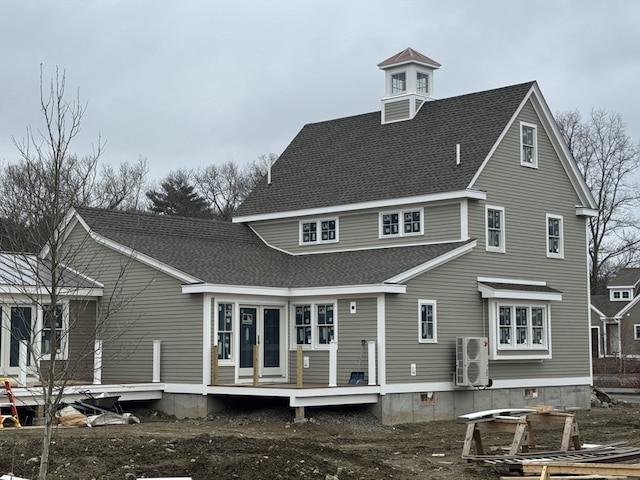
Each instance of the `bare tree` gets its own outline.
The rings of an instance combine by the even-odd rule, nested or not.
[[[597,202],[599,211],[597,216],[590,219],[589,227],[590,233],[590,276],[592,291],[597,292],[613,272],[640,261],[640,220],[634,214],[634,209],[640,205],[640,185],[633,184],[633,174],[640,169],[640,143],[634,143],[626,132],[626,127],[620,115],[603,109],[594,109],[583,123],[580,113],[576,111],[563,112],[556,115],[557,124],[590,190]]]
[[[16,355],[15,345],[21,340],[27,340],[29,373],[38,377],[38,394],[42,395],[44,424],[38,479],[45,480],[47,476],[55,413],[60,404],[65,386],[93,356],[93,338],[97,338],[108,319],[127,304],[127,300],[117,299],[117,287],[104,300],[79,296],[90,281],[86,276],[66,266],[85,262],[87,253],[81,241],[71,248],[64,244],[70,224],[64,220],[72,204],[89,205],[98,202],[96,168],[104,146],[100,139],[89,156],[72,155],[69,147],[78,134],[86,108],[77,93],[70,101],[67,97],[65,72],[57,72],[48,87],[41,76],[40,109],[45,125],[41,131],[28,126],[25,138],[14,142],[20,154],[20,161],[4,168],[0,185],[2,197],[3,236],[1,244],[8,245],[13,253],[0,255],[0,284],[9,285],[19,300],[11,307],[11,324],[3,334],[11,336],[12,356]],[[126,192],[136,191],[128,179],[119,178],[134,172],[139,182],[146,174],[146,163],[141,160],[132,168],[126,165],[117,173],[106,168],[100,199],[119,207],[131,196]],[[89,330],[85,344],[74,346],[74,362],[58,356],[70,340],[70,333],[79,329]],[[15,357],[9,365],[16,369]],[[88,318],[85,311],[88,307],[92,313]],[[27,252],[40,251],[39,256]],[[62,318],[69,318],[65,325]],[[123,264],[122,275],[126,274]]]
[[[103,165],[101,175],[96,186],[95,204],[99,207],[108,209],[139,210],[143,209],[143,200],[149,168],[145,157],[140,156],[134,164],[127,162],[121,163],[117,170],[109,165]]]
[[[273,163],[278,158],[276,154],[271,153],[267,155],[262,155],[243,168],[232,162],[227,162],[221,165],[210,165],[196,171],[195,176],[196,184],[200,193],[210,204],[215,216],[220,219],[226,221],[231,220],[234,212],[259,181],[265,176]]]

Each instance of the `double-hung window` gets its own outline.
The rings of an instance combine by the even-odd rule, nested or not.
[[[220,303],[218,306],[217,328],[218,332],[217,336],[218,340],[218,360],[232,360],[233,336],[233,321],[234,303]]]
[[[66,339],[63,335],[64,331],[63,324],[63,309],[62,305],[55,305],[52,309],[50,305],[43,305],[43,323],[41,339],[41,353],[51,359],[52,348],[52,344],[55,340],[55,358],[60,358],[61,354],[66,350],[63,347]]]
[[[420,300],[418,303],[419,343],[437,343],[437,331],[436,327],[437,325],[436,302],[433,300]]]
[[[562,216],[548,215],[546,216],[547,224],[547,256],[555,258],[563,258],[563,220]]]
[[[538,164],[537,151],[537,126],[532,124],[521,122],[520,126],[521,130],[521,165],[529,167],[537,168]]]
[[[383,212],[380,215],[380,238],[399,236],[419,235],[423,233],[423,209],[416,209],[414,210]]]
[[[505,252],[504,208],[491,206],[486,206],[486,247],[487,251]]]
[[[329,219],[313,220],[305,220],[300,222],[300,245],[337,242],[338,240],[338,222],[337,218],[327,218]]]
[[[309,303],[311,304],[293,305],[293,330],[294,345],[302,345],[309,348],[327,348],[332,340],[336,340],[337,326],[336,312],[334,303]]]
[[[405,93],[407,89],[406,82],[406,72],[399,72],[391,75],[391,95]]]

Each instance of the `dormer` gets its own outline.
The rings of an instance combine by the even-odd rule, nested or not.
[[[439,63],[420,53],[408,47],[403,51],[379,63],[378,67],[385,72],[385,96],[382,100],[382,116],[381,120],[383,124],[412,119],[425,101],[433,100],[434,84],[433,78],[435,70],[441,66]]]

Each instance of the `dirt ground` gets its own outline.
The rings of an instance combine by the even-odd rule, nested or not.
[[[55,433],[49,479],[93,479],[98,480],[170,477],[191,477],[195,480],[224,479],[263,479],[358,480],[371,479],[498,479],[500,475],[490,468],[461,460],[461,454],[466,426],[452,421],[383,426],[363,408],[307,409],[308,423],[293,423],[293,410],[274,405],[253,409],[241,405],[209,418],[197,420],[178,420],[146,410],[132,411],[141,418],[141,424],[94,427],[58,427]],[[582,442],[604,444],[625,441],[625,446],[640,446],[640,405],[619,404],[610,408],[599,408],[575,412]],[[36,477],[42,430],[36,427],[6,428],[0,431],[0,476],[11,472],[16,476],[32,479]],[[563,430],[560,425],[534,430],[539,450],[557,450]],[[508,447],[512,437],[507,433],[484,437],[485,446]]]

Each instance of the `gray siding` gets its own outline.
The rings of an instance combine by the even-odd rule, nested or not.
[[[351,372],[364,371],[367,378],[368,366],[367,345],[362,346],[362,340],[369,341],[376,340],[377,309],[375,298],[352,298],[338,300],[338,359],[337,384],[348,384]],[[329,380],[329,350],[303,350],[303,356],[309,357],[309,369],[303,369],[303,379],[305,384],[312,384],[327,385]],[[289,351],[290,373],[290,381],[295,383],[297,379],[296,365],[297,351],[294,349]],[[350,301],[356,301],[356,314],[350,313]]]
[[[321,244],[299,245],[299,220],[273,221],[254,222],[251,227],[270,245],[294,254],[302,254],[309,252],[377,247],[423,242],[455,241],[460,239],[460,203],[455,203],[424,205],[424,234],[416,236],[396,237],[379,239],[379,210],[370,210],[356,213],[340,214],[338,221],[338,242]],[[393,210],[401,211],[409,207],[399,207]],[[316,218],[333,218],[327,216]]]
[[[390,122],[398,120],[408,119],[410,114],[410,101],[409,98],[394,102],[391,102],[384,104],[384,116],[385,122]]]
[[[590,375],[585,219],[575,216],[575,207],[579,201],[532,107],[528,105],[521,114],[522,120],[538,125],[538,170],[520,166],[519,120],[515,122],[482,173],[475,187],[488,192],[487,204],[505,207],[506,253],[485,252],[485,202],[469,202],[470,236],[478,239],[478,246],[473,252],[410,281],[406,295],[387,297],[387,382],[451,381],[454,368],[455,336],[489,336],[489,329],[485,303],[478,292],[476,280],[478,276],[546,281],[547,285],[562,292],[563,301],[551,303],[551,334],[552,360],[490,361],[490,376],[494,379],[545,378]],[[418,344],[417,319],[418,298],[437,300],[437,344]],[[563,215],[564,259],[546,258],[546,214]],[[410,363],[417,363],[417,377],[410,377]]]
[[[152,378],[152,356],[154,340],[161,340],[161,367],[160,378],[162,382],[189,383],[202,383],[202,295],[182,295],[180,281],[106,247],[101,246],[90,240],[82,228],[77,226],[64,244],[69,252],[65,263],[105,285],[104,295],[98,302],[99,336],[103,341],[103,382],[150,382]]]

